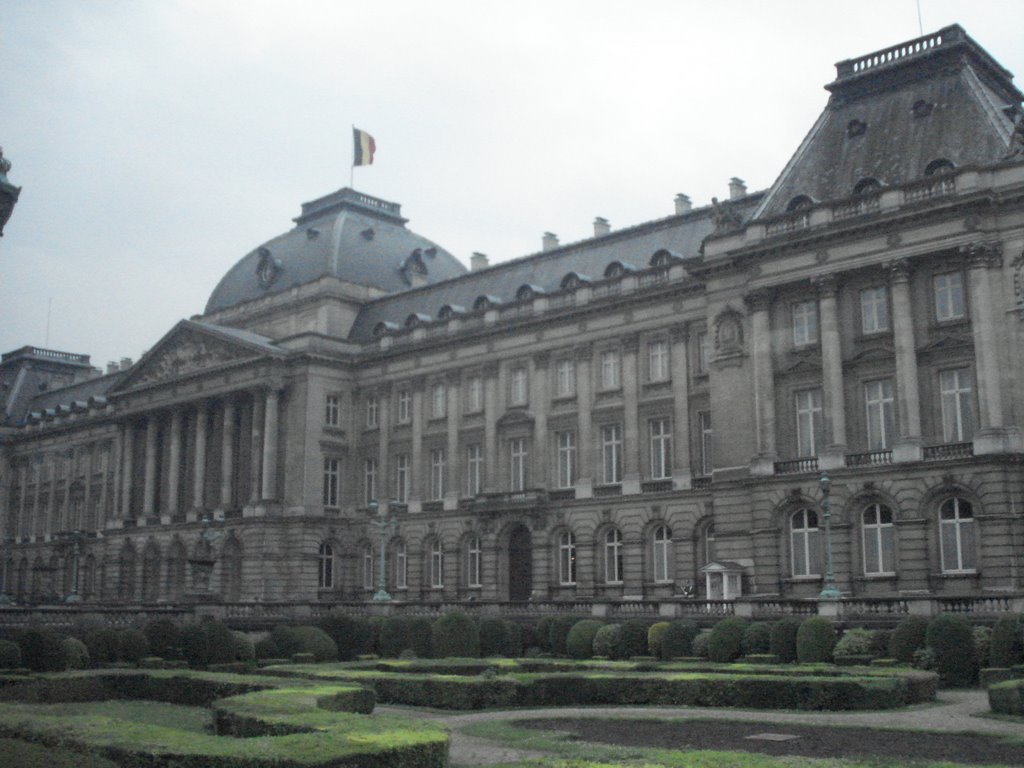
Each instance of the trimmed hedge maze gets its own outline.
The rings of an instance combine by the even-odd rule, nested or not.
[[[68,673],[29,679],[0,678],[0,735],[93,757],[106,758],[123,767],[170,768],[296,768],[346,766],[428,768],[446,765],[448,736],[442,728],[426,722],[395,716],[369,715],[375,704],[374,692],[360,685],[333,682],[320,684],[252,676],[171,672],[127,672],[119,673]],[[118,718],[85,710],[71,711],[62,702],[94,702],[127,699],[143,699],[211,709],[215,733],[199,732],[169,725]]]

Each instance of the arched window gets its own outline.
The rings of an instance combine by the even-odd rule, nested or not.
[[[374,557],[373,546],[367,543],[363,548],[362,556],[363,570],[363,588],[367,590],[373,589],[374,585]]]
[[[944,158],[940,158],[930,162],[926,167],[924,171],[924,176],[929,177],[942,175],[954,172],[955,168],[954,164],[950,161]]]
[[[895,545],[892,512],[887,506],[872,504],[862,512],[862,532],[864,563],[864,573],[867,575],[894,574]]]
[[[941,558],[943,572],[965,572],[974,571],[976,567],[975,548],[975,526],[972,507],[970,503],[958,497],[951,497],[941,504],[939,518]]]
[[[622,545],[622,534],[616,527],[608,530],[605,536],[605,555],[604,559],[605,583],[612,584],[622,583],[623,564]]]
[[[789,202],[785,211],[792,213],[806,210],[813,207],[813,201],[808,195],[798,195]]]
[[[570,531],[564,531],[559,535],[558,552],[558,559],[559,581],[560,585],[575,585],[577,580],[576,561],[576,542],[574,534]]]
[[[393,565],[393,576],[392,583],[396,589],[406,589],[408,582],[408,563],[406,546],[404,541],[397,541],[394,546]]]
[[[322,542],[319,548],[318,557],[319,566],[318,573],[318,589],[334,589],[334,557],[333,548],[328,542]]]
[[[859,197],[864,197],[878,194],[881,190],[881,183],[876,179],[868,177],[858,181],[853,190],[853,195]]]
[[[481,578],[481,570],[482,554],[481,541],[479,536],[474,535],[468,538],[466,549],[466,583],[468,587],[479,587],[482,585]]]
[[[431,546],[430,555],[430,584],[432,588],[443,588],[444,584],[443,574],[444,568],[444,553],[442,543],[440,539],[434,539]]]
[[[671,546],[671,531],[666,525],[659,525],[654,529],[652,538],[653,556],[652,560],[654,581],[663,583],[670,581],[670,566],[669,561]]]
[[[809,509],[800,509],[791,515],[790,521],[791,531],[792,575],[796,577],[803,576],[815,576],[821,574],[821,549],[820,534],[816,512]]]
[[[160,590],[160,552],[155,544],[151,543],[145,548],[143,555],[142,582],[142,602],[154,602],[158,599]]]

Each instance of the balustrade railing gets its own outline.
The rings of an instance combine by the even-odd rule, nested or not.
[[[775,462],[774,467],[775,474],[789,474],[809,472],[816,472],[818,469],[818,457],[805,457],[796,459]]]
[[[904,188],[904,202],[911,202],[954,194],[956,190],[956,177],[951,175],[943,175],[928,178],[908,185]]]
[[[710,488],[712,480],[711,476],[701,476],[692,478],[691,483],[691,488],[695,490],[704,490]]]
[[[846,454],[845,461],[847,467],[857,467],[866,466],[887,465],[892,463],[892,450],[885,449],[858,453]]]
[[[641,491],[644,493],[656,493],[672,491],[673,489],[673,483],[672,479],[659,479],[655,480],[649,480],[641,482]]]
[[[851,200],[834,205],[832,211],[832,216],[833,220],[838,221],[870,213],[874,213],[880,210],[880,195],[870,195],[872,196],[856,197]]]
[[[668,274],[667,270],[659,270],[654,272],[640,273],[638,284],[641,289],[664,284],[668,282]]]
[[[566,489],[556,489],[548,492],[548,498],[552,501],[558,501],[571,500],[575,499],[575,488],[568,488]]]
[[[925,460],[939,460],[948,459],[965,458],[973,456],[973,442],[961,442],[922,447],[922,458]]]
[[[808,616],[817,614],[817,601],[802,599],[754,599],[752,603],[752,613],[755,618],[786,616]]]
[[[622,495],[622,488],[621,484],[607,484],[605,485],[598,485],[593,487],[593,495],[596,497],[605,497]]]
[[[786,233],[807,228],[810,224],[810,212],[797,212],[795,213],[789,213],[766,223],[766,231],[767,236]]]

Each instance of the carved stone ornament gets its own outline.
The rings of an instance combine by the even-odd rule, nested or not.
[[[743,333],[742,316],[734,310],[728,308],[716,319],[714,327],[714,346],[717,353],[724,354],[740,351],[743,345]]]
[[[1002,263],[1002,243],[998,241],[988,241],[969,244],[960,248],[960,252],[965,258],[968,267],[987,268],[999,267]]]
[[[762,311],[767,311],[770,307],[772,299],[772,295],[770,291],[765,289],[759,289],[747,293],[744,297],[744,301],[749,311],[753,312]]]
[[[193,372],[215,367],[222,364],[251,357],[233,346],[194,334],[188,334],[173,339],[151,359],[147,361],[132,379],[131,384],[135,386],[159,382],[180,377]]]
[[[908,259],[898,259],[889,263],[886,267],[892,282],[904,282],[908,281],[912,270],[912,265]]]
[[[834,297],[837,293],[839,285],[838,277],[834,274],[815,276],[811,281],[819,296],[823,298],[828,297]]]
[[[714,229],[713,234],[722,234],[739,229],[742,225],[742,219],[738,211],[729,202],[721,202],[716,198],[712,198],[712,218],[714,225]]]
[[[1024,251],[1011,264],[1013,272],[1013,285],[1015,304],[1018,309],[1024,310]]]
[[[279,259],[273,256],[268,248],[262,247],[258,251],[260,255],[256,268],[256,273],[261,287],[265,289],[270,288],[277,279],[282,270],[282,265]]]

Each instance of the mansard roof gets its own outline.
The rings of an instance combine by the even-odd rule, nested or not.
[[[1014,113],[1023,96],[1012,82],[1012,74],[1003,68],[956,24],[934,33],[866,56],[837,63],[837,79],[826,87],[832,93],[827,106],[764,199],[753,218],[768,218],[786,213],[791,202],[804,196],[817,203],[852,197],[857,184],[866,179],[876,179],[883,187],[904,184],[923,177],[930,164],[943,159],[956,167],[992,165],[1006,158],[1011,148]]]

